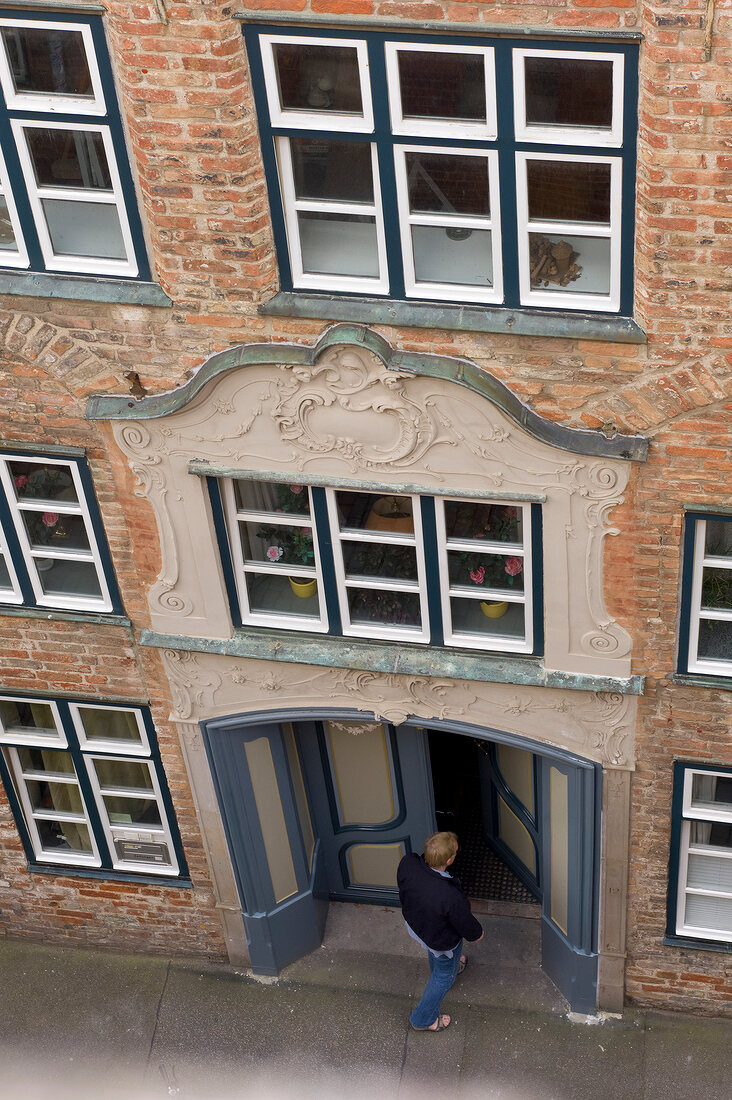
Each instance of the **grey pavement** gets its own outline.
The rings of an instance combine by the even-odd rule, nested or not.
[[[46,946],[0,937],[0,1099],[5,1100],[113,1100],[178,1096],[183,1100],[286,1100],[303,1097],[396,1100],[451,1096],[466,1100],[632,1100],[728,1100],[732,1095],[731,1021],[636,1010],[590,1023],[569,1018],[566,1005],[539,967],[539,923],[529,909],[514,917],[484,915],[485,939],[470,949],[471,963],[442,1006],[454,1019],[447,1031],[434,1035],[411,1032],[406,1020],[428,974],[422,950],[407,937],[398,911],[367,906],[332,905],[324,947],[270,980],[222,964]]]

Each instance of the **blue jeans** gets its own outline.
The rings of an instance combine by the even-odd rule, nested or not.
[[[430,971],[430,976],[419,1004],[414,1009],[410,1017],[410,1023],[416,1028],[428,1028],[436,1022],[440,1015],[440,1009],[443,998],[452,986],[457,976],[461,957],[462,939],[454,949],[452,959],[445,956],[436,957],[429,951],[428,956]]]

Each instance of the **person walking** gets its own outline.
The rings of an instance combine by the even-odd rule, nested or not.
[[[478,942],[484,935],[482,927],[472,914],[469,901],[457,881],[448,871],[455,859],[458,849],[457,835],[452,832],[438,832],[426,838],[423,856],[410,852],[400,862],[397,873],[400,902],[407,931],[428,953],[430,976],[420,1001],[409,1017],[412,1029],[424,1031],[442,1031],[450,1025],[451,1017],[440,1012],[442,1000],[467,965],[468,958],[461,954],[463,940]]]

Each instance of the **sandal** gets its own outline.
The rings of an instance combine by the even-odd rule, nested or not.
[[[425,1031],[438,1032],[444,1030],[450,1026],[451,1018],[449,1015],[443,1014],[438,1017],[436,1023],[437,1026],[417,1027],[410,1022],[411,1029],[418,1031]]]
[[[461,959],[458,970],[458,976],[464,972],[467,967],[469,961],[467,956]]]

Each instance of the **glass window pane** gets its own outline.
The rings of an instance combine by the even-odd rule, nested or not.
[[[281,484],[253,481],[235,480],[233,484],[237,509],[244,511],[264,511],[279,512],[306,517],[310,516],[310,500],[307,487],[297,484]]]
[[[20,93],[59,94],[92,97],[91,79],[82,35],[79,31],[34,27],[4,27],[1,32],[15,88]]]
[[[14,460],[8,463],[18,500],[37,500],[79,502],[70,470],[64,466]]]
[[[702,575],[702,593],[701,602],[702,608],[732,610],[732,569],[704,568]]]
[[[110,824],[137,827],[160,827],[162,823],[159,807],[154,799],[146,799],[104,795],[103,800],[109,818]]]
[[[245,573],[245,580],[250,610],[256,612],[302,616],[311,619],[319,619],[320,613],[316,578],[297,576],[292,577],[251,573]]]
[[[612,120],[612,61],[546,57],[525,57],[526,120],[528,124],[571,126],[610,129]]]
[[[357,53],[354,47],[327,46],[304,43],[275,43],[273,47],[281,108],[285,110],[328,112],[363,116]]]
[[[492,249],[492,236],[489,230],[474,230],[466,227],[412,226],[412,243],[416,281],[421,282],[432,282],[474,286],[489,287],[493,285]]]
[[[44,852],[54,852],[60,850],[70,850],[78,852],[91,853],[93,852],[89,831],[86,825],[74,822],[47,820],[36,820],[36,824]]]
[[[583,222],[610,225],[610,193],[611,165],[606,163],[563,162],[551,160],[528,160],[527,165],[529,219],[537,221]]]
[[[685,919],[684,923],[688,926],[703,930],[707,929],[720,932],[727,938],[732,932],[732,898],[724,898],[705,895],[689,894],[686,901]]]
[[[692,786],[691,803],[694,808],[721,810],[728,810],[732,816],[732,775],[726,776],[721,776],[710,773],[694,773],[692,780]]]
[[[413,501],[407,496],[386,495],[339,491],[336,495],[340,529],[344,531],[360,529],[414,535]]]
[[[732,523],[721,520],[706,520],[705,554],[709,556],[728,557],[732,558]]]
[[[24,130],[37,182],[40,186],[108,190],[113,188],[102,135],[100,131],[80,131],[69,129],[29,127]]]
[[[127,254],[121,230],[119,215],[116,206],[111,204],[50,199],[41,200],[54,253],[60,256],[82,256],[109,259],[126,260]]]
[[[446,531],[448,539],[474,540],[509,543],[520,547],[523,542],[523,513],[520,507],[496,504],[490,504],[474,501],[448,500],[444,502]]]
[[[298,527],[272,524],[264,525],[240,521],[239,526],[243,556],[246,562],[266,562],[284,569],[293,565],[312,569],[315,564],[315,553],[311,526]]]
[[[713,660],[728,661],[732,660],[732,620],[701,619],[699,628],[698,657],[707,660]]]
[[[146,763],[129,760],[111,760],[95,758],[93,763],[100,785],[103,789],[112,788],[123,788],[136,791],[153,790],[153,784],[150,769]]]
[[[0,551],[0,589],[13,591],[13,587],[10,574],[5,559],[4,554]]]
[[[490,203],[488,165],[487,158],[457,154],[453,155],[421,152],[408,152],[406,156],[407,179],[410,210],[414,212],[445,212],[490,217]]]
[[[478,589],[489,589],[524,592],[524,563],[521,557],[453,550],[448,550],[448,572],[451,586],[460,586]]]
[[[15,235],[12,224],[6,199],[0,195],[0,250],[17,252],[18,250]]]
[[[21,517],[29,539],[33,549],[41,549],[48,546],[57,549],[88,551],[90,547],[83,516],[71,515],[47,510],[42,512],[22,510]]]
[[[34,701],[8,700],[0,700],[0,719],[5,733],[32,733],[42,739],[50,736],[56,740],[59,736],[51,707],[47,704]]]
[[[355,623],[379,623],[396,626],[421,626],[421,613],[419,597],[417,593],[388,591],[381,589],[360,589],[348,588],[348,598],[351,620]]]
[[[486,97],[484,60],[483,55],[450,53],[424,50],[414,51],[398,50],[398,61],[403,118],[427,118],[478,122],[486,120]]]
[[[80,707],[77,712],[88,740],[111,740],[136,744],[142,744],[142,739],[136,714],[132,712],[115,710],[110,708],[94,708]]]
[[[478,638],[483,637],[503,637],[520,640],[525,639],[525,604],[510,603],[506,601],[484,600],[451,597],[450,603],[453,633],[463,635],[474,635]]]
[[[365,143],[303,138],[290,138],[290,145],[296,198],[301,199],[332,201],[343,201],[374,204],[374,193],[371,146]]]
[[[23,772],[45,772],[61,774],[76,775],[72,757],[69,752],[56,749],[35,747],[20,746],[16,749]]]
[[[26,784],[33,811],[62,811],[83,814],[83,806],[79,789],[75,784],[28,780]]]
[[[382,543],[364,543],[347,541],[342,543],[342,547],[346,576],[350,578],[361,576],[390,578],[397,580],[417,580],[417,566],[416,551],[414,547]]]
[[[375,278],[379,277],[379,261],[375,218],[363,215],[338,214],[322,212],[298,212],[298,219],[303,269],[305,273],[338,275]]]
[[[102,596],[102,592],[95,566],[90,562],[67,561],[62,559],[46,558],[35,558],[42,590],[48,596],[74,596],[98,598]]]
[[[608,294],[610,289],[610,239],[564,234],[559,236],[551,236],[535,233],[529,233],[530,257],[530,277],[531,289],[548,289],[552,291]]]

